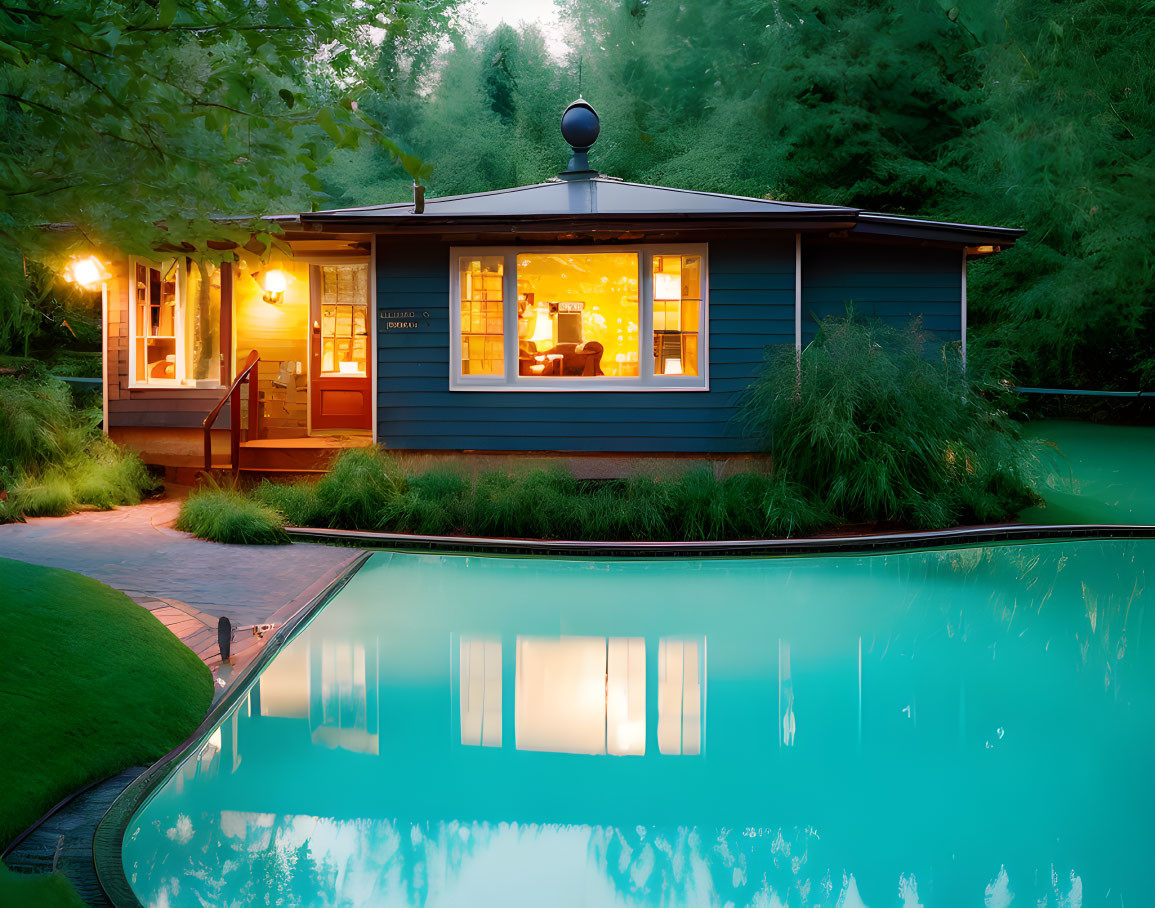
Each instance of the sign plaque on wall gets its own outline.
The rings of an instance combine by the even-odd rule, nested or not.
[[[413,330],[422,326],[422,321],[428,327],[430,315],[428,311],[418,310],[379,310],[379,324],[382,331],[394,331]]]

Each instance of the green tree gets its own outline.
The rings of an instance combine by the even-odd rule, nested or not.
[[[943,166],[953,173],[959,192],[928,207],[945,215],[979,217],[1029,228],[1026,237],[1011,250],[971,270],[971,297],[977,326],[988,342],[1015,352],[1020,379],[1051,386],[1098,388],[1155,388],[1155,75],[1149,61],[1155,30],[1155,4],[1148,2],[1096,2],[1080,0],[1049,4],[1007,0],[999,6],[1006,24],[997,40],[984,43],[973,55],[985,78],[972,100],[974,128],[944,152]]]
[[[308,207],[323,198],[315,170],[334,148],[350,148],[366,137],[416,175],[423,169],[356,102],[371,83],[365,62],[375,56],[374,29],[387,34],[408,30],[413,19],[441,21],[454,0],[438,0],[426,8],[396,0],[363,0],[354,5],[334,0],[160,0],[152,4],[125,0],[32,0],[0,8],[0,192],[5,200],[0,216],[0,344],[11,343],[25,300],[22,257],[57,264],[75,247],[105,244],[139,254],[172,247],[208,256],[207,239],[274,242],[269,226],[256,218],[276,209]]]

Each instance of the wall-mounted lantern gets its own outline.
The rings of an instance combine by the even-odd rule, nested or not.
[[[66,279],[86,289],[95,289],[101,282],[109,279],[111,275],[100,261],[94,256],[89,256],[85,258],[72,260],[65,270],[64,274]]]
[[[285,274],[280,269],[272,269],[264,273],[263,280],[258,279],[258,275],[254,274],[263,290],[262,299],[269,304],[280,305],[284,300],[284,294],[287,288],[287,282]]]

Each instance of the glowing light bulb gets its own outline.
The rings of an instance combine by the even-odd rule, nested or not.
[[[68,271],[68,275],[73,282],[86,288],[91,289],[101,282],[107,275],[98,259],[94,255],[73,262]]]
[[[266,303],[278,303],[282,302],[284,293],[287,287],[287,281],[283,272],[278,269],[273,269],[265,273],[264,280],[264,291],[263,298]]]

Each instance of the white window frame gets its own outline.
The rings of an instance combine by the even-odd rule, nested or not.
[[[450,248],[450,298],[449,302],[450,362],[449,386],[451,391],[541,392],[607,391],[630,392],[709,391],[709,274],[708,243],[696,244],[662,244],[578,246],[475,246]],[[638,377],[518,376],[517,256],[523,254],[577,254],[600,253],[637,253],[639,263],[639,373]],[[699,372],[697,376],[654,375],[652,259],[656,255],[698,255],[702,258],[700,319],[698,328]],[[465,257],[494,256],[504,256],[503,303],[504,375],[462,375],[461,344],[460,258]]]
[[[182,256],[158,261],[141,256],[130,256],[129,261],[128,290],[129,320],[128,355],[128,388],[133,389],[168,389],[187,388],[195,390],[195,386],[186,385],[186,355],[184,345],[184,326],[186,287],[186,267]],[[137,339],[136,268],[138,264],[164,272],[169,262],[174,263],[177,270],[176,281],[176,303],[174,315],[175,349],[175,377],[171,379],[158,379],[151,381],[141,381],[137,380]]]

